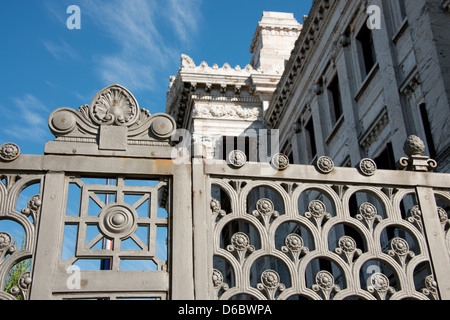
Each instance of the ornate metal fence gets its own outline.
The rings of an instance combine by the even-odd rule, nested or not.
[[[202,257],[212,280],[209,286],[204,288],[205,298],[238,299],[429,299],[448,298],[448,264],[449,260],[448,213],[450,198],[447,175],[424,172],[412,172],[376,170],[372,160],[363,159],[360,169],[334,168],[331,158],[322,157],[316,166],[290,166],[274,176],[270,174],[270,165],[248,163],[238,170],[219,163],[204,167],[208,178],[204,187],[210,202],[210,211],[204,214],[194,206],[194,222],[206,220],[205,230],[209,252]],[[200,240],[203,232],[199,232],[194,239]]]
[[[193,157],[189,162],[172,160],[174,153],[169,139],[176,129],[173,120],[166,115],[152,115],[139,107],[133,96],[125,88],[116,85],[103,89],[90,104],[76,111],[68,108],[58,109],[50,117],[48,125],[57,138],[46,145],[45,155],[23,155],[15,144],[4,144],[0,151],[0,226],[16,227],[24,233],[23,245],[15,243],[11,231],[0,229],[0,299],[127,299],[131,298],[172,299],[450,299],[450,243],[448,213],[450,205],[450,188],[448,174],[427,172],[436,166],[435,162],[421,155],[423,151],[420,141],[412,137],[405,145],[406,158],[399,160],[399,171],[376,170],[373,160],[364,159],[358,168],[335,168],[332,159],[321,157],[315,166],[289,165],[287,158],[279,153],[268,163],[250,163],[237,151],[232,153],[228,162]]]

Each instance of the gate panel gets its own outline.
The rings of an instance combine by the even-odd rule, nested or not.
[[[25,299],[29,298],[29,294],[31,274],[26,269],[32,265],[36,244],[37,230],[40,218],[39,213],[42,196],[41,188],[44,180],[44,176],[40,174],[31,174],[18,171],[11,171],[7,173],[3,172],[0,176],[0,225],[9,225],[12,231],[6,233],[4,229],[0,230],[0,289],[0,299],[12,300],[17,298],[21,299]],[[19,279],[21,283],[13,284],[10,278],[11,270],[24,270]],[[32,188],[32,193],[28,192],[29,188]],[[22,240],[18,237],[23,233]]]
[[[267,164],[248,163],[240,170],[218,162],[213,165],[206,165],[210,212],[210,235],[213,245],[210,255],[213,267],[210,271],[212,289],[210,298],[223,299],[256,299],[260,300],[309,299],[317,300],[342,299],[445,299],[448,285],[448,255],[443,260],[438,252],[447,251],[441,226],[432,193],[425,193],[424,189],[416,186],[424,183],[429,184],[428,173],[394,172],[378,170],[375,175],[368,177],[354,169],[334,168],[332,173],[322,173],[312,166],[290,166],[285,171],[271,172]],[[447,186],[444,175],[433,174],[435,187],[440,188]],[[448,190],[440,192],[441,198],[449,195]],[[416,178],[411,185],[410,174]],[[297,180],[291,177],[304,177]],[[439,239],[430,239],[430,235]]]
[[[68,173],[50,173],[46,175],[43,203],[41,213],[42,221],[36,253],[32,299],[139,298],[161,299],[172,298],[191,298],[193,293],[191,278],[185,276],[192,268],[188,258],[192,248],[191,236],[193,228],[185,227],[191,223],[190,210],[189,185],[189,167],[181,165],[174,166],[170,160],[144,160],[122,159],[121,163],[125,165],[121,170],[110,165],[95,172],[101,179],[84,178],[94,174],[84,171],[82,176],[71,168],[65,168]],[[96,167],[94,163],[101,164],[103,159],[86,158],[86,167]],[[179,191],[176,201],[172,202],[172,191]],[[79,192],[75,197],[69,193],[71,187]],[[70,227],[74,227],[75,231],[70,240]],[[120,176],[114,176],[113,172],[122,171]],[[76,168],[85,167],[78,162]],[[140,174],[136,170],[144,167]],[[102,185],[101,181],[110,181]],[[68,245],[73,251],[68,250]]]

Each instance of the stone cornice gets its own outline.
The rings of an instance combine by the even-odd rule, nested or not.
[[[167,93],[166,112],[170,114],[175,118],[178,127],[182,127],[185,119],[190,113],[187,109],[192,100],[197,100],[201,97],[211,99],[221,99],[228,102],[236,101],[245,103],[248,102],[261,102],[259,95],[271,95],[274,91],[280,79],[281,75],[267,74],[254,69],[249,65],[242,69],[237,65],[234,69],[226,62],[221,69],[216,65],[210,66],[204,61],[198,67],[188,55],[182,55],[180,68],[178,74],[170,79],[169,91]]]
[[[297,36],[302,29],[302,25],[297,22],[294,17],[293,14],[281,13],[285,16],[282,23],[277,23],[277,17],[268,16],[265,14],[276,14],[274,13],[269,13],[265,12],[263,15],[263,19],[259,22],[256,30],[254,34],[250,48],[250,53],[254,53],[261,34],[265,33],[269,34],[286,35]],[[285,19],[289,14],[293,19],[289,22]]]
[[[323,31],[321,27],[325,24],[323,22],[330,13],[330,8],[335,10],[337,3],[329,0],[314,0],[312,7],[309,14],[304,23],[303,28],[297,41],[283,74],[271,101],[265,116],[267,123],[272,127],[276,127],[280,119],[287,97],[292,89],[294,83],[306,62],[315,50],[312,50],[317,39]],[[343,46],[348,44],[344,41],[338,41],[338,45]]]
[[[365,150],[367,152],[374,141],[376,141],[378,137],[383,130],[389,123],[389,119],[387,109],[385,105],[378,115],[368,127],[364,134],[359,138],[359,143]]]

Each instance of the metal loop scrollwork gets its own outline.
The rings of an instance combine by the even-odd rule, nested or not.
[[[257,288],[261,291],[265,291],[267,295],[269,300],[275,300],[275,296],[278,291],[282,292],[286,289],[285,285],[281,283],[280,282],[280,277],[278,273],[276,271],[272,270],[267,270],[262,273],[261,278],[261,283],[257,283]]]
[[[352,237],[348,236],[344,236],[339,239],[338,244],[339,247],[335,249],[336,253],[343,256],[348,264],[353,264],[354,258],[359,256],[362,255],[362,250],[358,249],[356,246],[356,242]]]
[[[356,215],[356,218],[361,221],[364,221],[371,232],[373,230],[373,226],[374,222],[378,222],[382,220],[382,217],[377,214],[377,210],[375,206],[368,202],[364,202],[359,208],[359,214]]]
[[[0,266],[4,260],[5,256],[9,254],[13,254],[17,249],[14,245],[12,237],[7,233],[5,232],[0,232]]]
[[[327,220],[331,218],[331,214],[327,212],[326,211],[326,207],[324,203],[322,201],[318,200],[314,200],[309,203],[308,208],[308,212],[305,213],[305,217],[306,217],[315,221],[318,229],[321,229],[322,222],[324,219]]]
[[[239,258],[239,262],[242,264],[245,259],[245,256],[247,252],[251,253],[255,251],[255,247],[254,246],[250,244],[250,240],[247,234],[246,234],[242,232],[238,232],[233,235],[231,239],[231,245],[227,245],[227,250],[230,252],[237,252]]]
[[[279,216],[279,212],[275,210],[274,211],[274,206],[273,202],[269,199],[263,198],[265,199],[260,199],[256,204],[256,208],[257,209],[252,212],[255,217],[261,217],[266,227],[268,227],[270,222],[271,217],[272,218],[276,218]]]
[[[394,288],[390,286],[390,284],[389,280],[387,276],[381,273],[375,273],[368,279],[368,283],[367,290],[374,295],[377,299],[381,300],[385,300],[388,293],[389,294],[393,294],[396,292]]]
[[[330,272],[326,271],[319,271],[316,276],[315,278],[316,284],[312,285],[312,289],[317,292],[321,292],[323,295],[325,300],[330,300],[331,294],[332,293],[336,293],[340,291],[340,287],[339,286],[335,284],[335,280],[333,275]]]
[[[25,300],[27,300],[31,285],[32,281],[31,274],[30,272],[24,272],[26,273],[22,274],[18,280],[18,282],[17,286],[13,286],[10,290],[11,294],[16,297],[20,296]]]

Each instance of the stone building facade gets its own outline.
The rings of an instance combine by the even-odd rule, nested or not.
[[[447,56],[450,40],[446,33],[449,15],[448,2],[439,0],[427,1],[382,0],[366,1],[339,1],[315,0],[302,26],[297,22],[292,14],[265,12],[258,24],[250,50],[253,55],[251,63],[244,68],[225,65],[221,68],[203,62],[198,66],[187,56],[183,55],[181,67],[176,77],[171,78],[166,111],[176,119],[178,126],[185,129],[204,150],[193,151],[208,156],[225,159],[228,151],[238,148],[246,152],[251,161],[265,161],[278,150],[289,156],[292,164],[313,164],[321,156],[330,156],[337,165],[354,167],[364,158],[373,158],[380,169],[395,169],[395,160],[401,157],[404,140],[413,133],[425,141],[427,155],[437,160],[439,172],[450,172],[450,163],[448,159],[450,138],[447,125],[450,119],[448,61]],[[223,136],[240,137],[232,146],[226,149]],[[368,29],[368,18],[377,19],[375,28]],[[378,17],[369,10],[374,5],[380,9]]]
[[[340,166],[355,166],[361,159],[366,157],[374,159],[380,169],[395,169],[395,160],[401,156],[403,144],[407,136],[414,134],[422,138],[426,143],[427,154],[439,163],[438,171],[446,172],[450,170],[449,156],[450,137],[448,127],[450,116],[449,94],[450,80],[448,75],[449,61],[447,54],[450,42],[447,32],[449,15],[447,1],[416,1],[391,0],[387,1],[314,1],[313,5],[276,92],[265,115],[269,127],[280,129],[282,151],[290,155],[293,163],[310,164],[323,154],[331,157]],[[381,9],[378,29],[369,29],[367,25],[368,17],[372,18],[369,5],[375,5]]]

